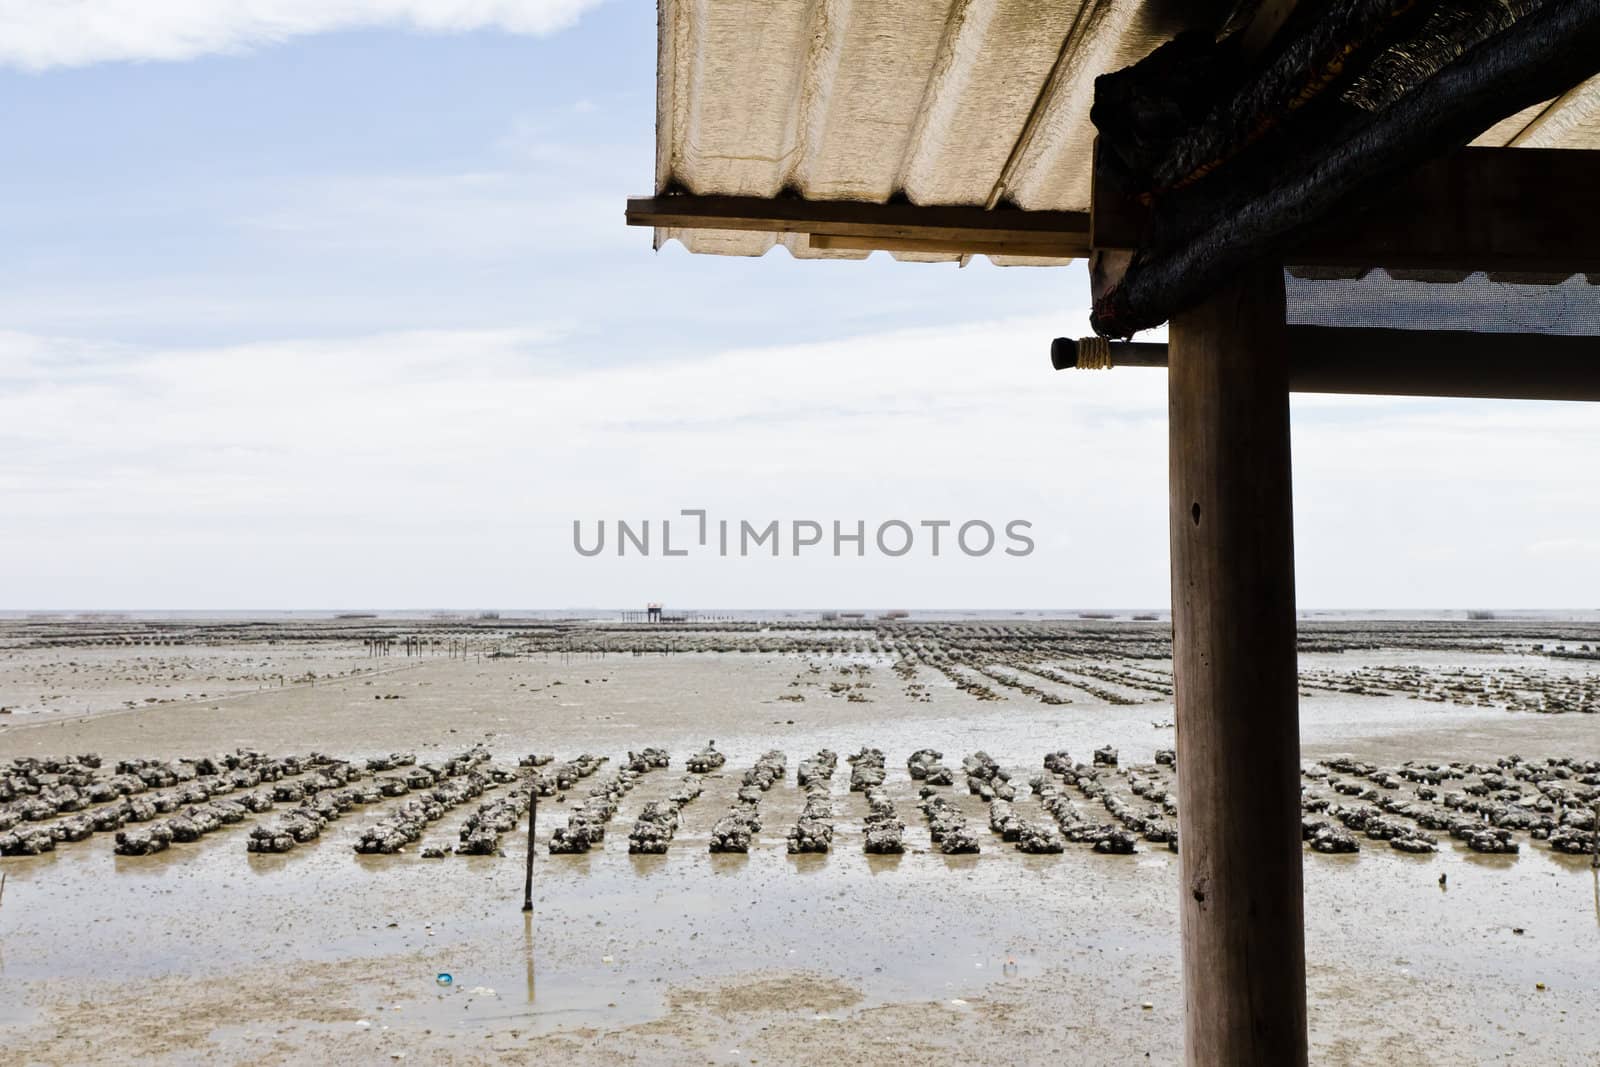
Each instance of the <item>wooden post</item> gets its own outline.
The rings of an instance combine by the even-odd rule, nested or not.
[[[528,828],[528,847],[525,872],[525,897],[522,909],[526,913],[533,911],[533,866],[534,862],[537,801],[537,789],[530,780],[530,798]]]
[[[1284,292],[1280,267],[1264,266],[1241,273],[1233,286],[1173,320],[1169,329],[1170,506],[1186,1056],[1189,1065],[1293,1067],[1307,1062],[1290,442]]]

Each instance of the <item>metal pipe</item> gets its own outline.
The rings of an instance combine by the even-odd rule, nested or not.
[[[1361,395],[1584,401],[1600,401],[1600,337],[1536,334],[1290,325],[1288,329],[1289,378],[1291,391]],[[1101,342],[1056,338],[1050,347],[1053,368],[1104,366],[1167,367],[1167,344],[1156,342]]]

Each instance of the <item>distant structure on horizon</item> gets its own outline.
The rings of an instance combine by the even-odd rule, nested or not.
[[[622,617],[624,622],[671,623],[685,623],[690,621],[690,615],[681,613],[676,615],[667,614],[663,604],[658,602],[649,602],[644,612],[632,611],[622,611]]]

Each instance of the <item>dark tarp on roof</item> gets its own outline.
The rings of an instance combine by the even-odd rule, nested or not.
[[[1101,176],[1151,203],[1150,225],[1121,282],[1097,300],[1092,321],[1100,334],[1119,338],[1158,324],[1215,289],[1239,268],[1264,258],[1279,258],[1296,233],[1343,205],[1380,193],[1382,180],[1468,142],[1484,128],[1513,112],[1565,91],[1600,70],[1600,0],[1354,0],[1320,3],[1302,2],[1260,56],[1244,57],[1239,33],[1218,42],[1198,34],[1181,35],[1132,67],[1099,77],[1091,116],[1100,134]]]

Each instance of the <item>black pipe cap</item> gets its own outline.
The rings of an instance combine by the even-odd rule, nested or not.
[[[1077,353],[1078,345],[1075,339],[1068,337],[1058,337],[1051,342],[1051,364],[1056,371],[1075,367],[1077,363]]]

